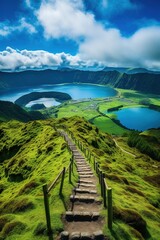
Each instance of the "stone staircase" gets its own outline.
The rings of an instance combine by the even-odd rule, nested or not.
[[[65,240],[78,240],[76,239],[88,240],[92,239],[100,240],[104,239],[102,229],[104,224],[103,219],[100,215],[100,212],[102,208],[102,203],[99,194],[97,193],[97,189],[98,179],[94,174],[90,166],[86,161],[83,155],[72,141],[65,132],[60,132],[65,138],[68,143],[69,148],[72,150],[77,169],[79,176],[79,180],[75,189],[73,189],[73,193],[70,197],[71,206],[69,210],[65,214],[64,219],[64,231],[60,234],[60,239]]]

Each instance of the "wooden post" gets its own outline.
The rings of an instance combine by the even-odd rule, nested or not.
[[[69,170],[69,183],[73,182],[71,180],[72,165],[72,161],[70,161]]]
[[[88,159],[90,162],[90,151],[88,149]]]
[[[64,166],[62,174],[62,178],[59,192],[59,195],[62,195],[63,184],[64,182],[65,172],[65,168]]]
[[[82,143],[80,143],[80,149],[82,152]]]
[[[101,169],[99,173],[100,175],[100,179],[101,193],[102,198],[104,196],[103,185],[103,175]]]
[[[105,180],[105,175],[103,172],[102,176],[103,186],[103,198],[104,202],[103,200],[104,206],[105,209],[107,207],[106,198],[106,188],[104,178]]]
[[[94,170],[96,170],[96,161],[94,156]]]
[[[50,214],[49,204],[48,197],[48,191],[47,184],[43,186],[44,203],[45,209],[46,218],[47,226],[47,231],[48,235],[51,235],[52,233],[51,225]]]
[[[72,167],[72,174],[74,170],[73,168],[74,166],[73,167],[74,159],[73,154],[72,152],[72,156],[71,160],[72,164],[71,163]]]
[[[112,189],[110,188],[107,189],[108,203],[108,227],[111,231],[112,229],[112,221],[113,217],[112,202]]]
[[[98,163],[96,161],[96,172],[98,175]]]

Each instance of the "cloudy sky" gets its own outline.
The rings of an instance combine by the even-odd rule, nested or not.
[[[64,67],[87,68],[103,68],[104,66],[125,67],[143,67],[155,70],[160,70],[160,0],[0,0],[0,70],[22,70],[35,68],[39,69],[48,68]]]

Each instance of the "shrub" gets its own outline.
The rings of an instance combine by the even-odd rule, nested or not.
[[[135,211],[131,209],[121,209],[114,207],[113,211],[114,215],[114,217],[123,221],[128,224],[128,225],[132,227],[142,234],[142,236],[145,236],[147,233],[146,225],[146,221],[144,220],[140,214]]]
[[[0,220],[0,230],[1,232],[3,228],[8,221],[8,218],[6,217],[1,217]]]
[[[37,235],[35,236],[40,235],[44,235],[46,231],[46,225],[42,222],[40,222],[40,224],[39,222],[34,230],[34,235]]]
[[[5,204],[3,209],[2,211],[7,213],[8,212],[10,213],[23,212],[27,210],[32,209],[34,206],[34,204],[26,198],[22,198],[24,199],[15,200],[15,199],[10,201],[6,204]]]
[[[20,195],[24,193],[28,193],[38,186],[38,183],[36,181],[32,180],[31,181],[27,183],[20,189],[19,193]]]
[[[14,221],[12,222],[6,223],[3,229],[2,234],[4,237],[5,237],[11,234],[13,231],[19,234],[26,228],[26,225],[23,223],[19,221]]]
[[[139,132],[135,131],[133,131],[130,135],[128,139],[128,142],[127,142],[130,147],[135,147],[141,152],[145,154],[146,154],[152,158],[157,160],[160,161],[160,154],[158,150],[154,146],[149,143],[151,142],[147,142],[147,139],[140,135],[139,136]]]

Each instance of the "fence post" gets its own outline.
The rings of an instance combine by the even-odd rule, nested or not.
[[[96,161],[94,156],[94,170],[96,170]]]
[[[62,178],[59,192],[59,195],[62,195],[63,184],[64,182],[65,172],[65,168],[64,166],[62,174]]]
[[[107,206],[106,199],[106,189],[105,182],[104,177],[105,179],[105,175],[103,172],[102,176],[103,186],[103,196],[104,204],[104,208],[108,207]]]
[[[49,203],[48,198],[48,193],[47,184],[43,186],[43,190],[44,200],[45,211],[46,217],[47,227],[47,231],[48,235],[52,234],[51,224],[50,215]]]
[[[70,161],[69,170],[69,183],[73,182],[71,180],[72,165],[72,160]]]
[[[104,199],[104,193],[103,188],[104,190],[103,185],[103,175],[101,169],[99,173],[100,175],[100,181],[101,191],[101,195]]]
[[[108,227],[111,231],[112,227],[112,221],[113,217],[112,202],[112,189],[110,188],[107,189],[108,203]]]
[[[96,172],[98,175],[98,162],[96,162]]]

